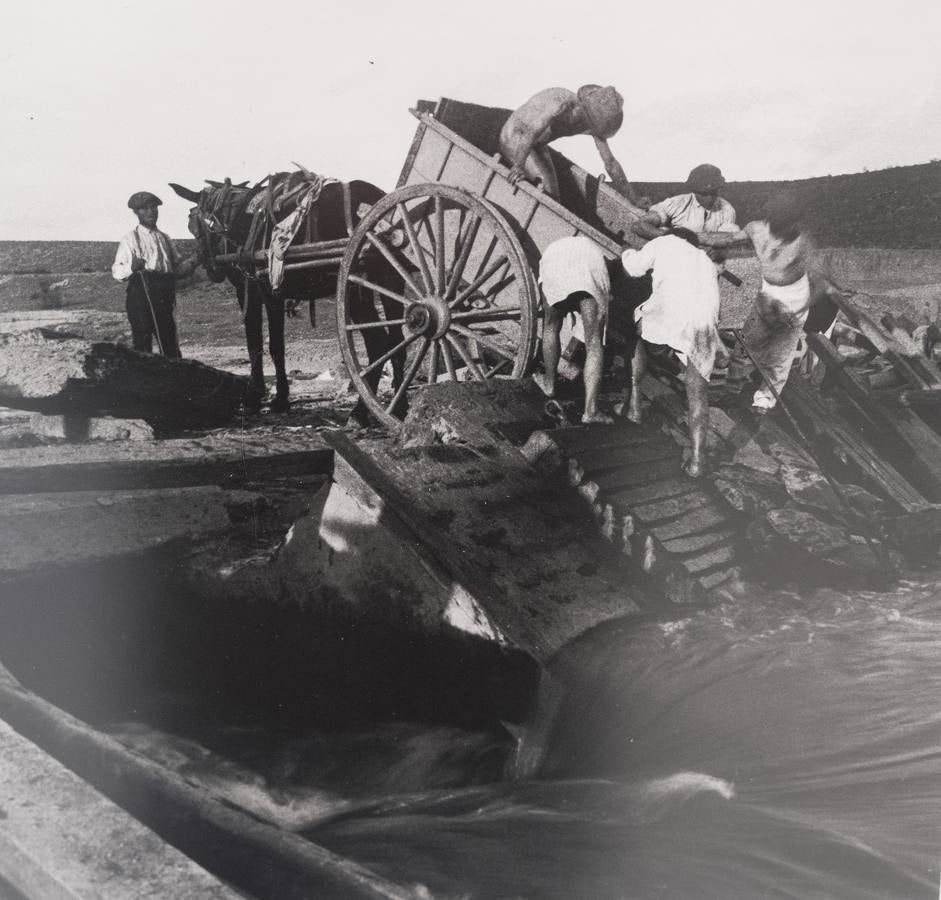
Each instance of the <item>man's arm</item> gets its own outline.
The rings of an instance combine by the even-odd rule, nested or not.
[[[118,281],[127,281],[133,273],[139,271],[144,268],[144,260],[136,256],[126,240],[122,239],[118,247],[112,267],[112,274],[114,279]]]
[[[635,205],[639,205],[639,199],[634,189],[628,180],[620,164],[611,151],[606,140],[597,136],[593,136],[596,146],[612,185],[615,189],[630,202]]]
[[[651,209],[633,223],[632,229],[635,234],[648,240],[658,237],[668,233],[668,229],[664,224],[658,211]]]
[[[750,241],[750,236],[747,229],[730,232],[698,232],[699,244],[704,247],[719,248],[725,248],[740,245]]]

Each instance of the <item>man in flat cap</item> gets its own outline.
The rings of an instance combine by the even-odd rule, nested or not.
[[[548,150],[548,144],[557,138],[586,134],[593,137],[613,187],[636,206],[638,199],[622,168],[606,143],[620,128],[623,118],[623,98],[614,87],[590,84],[581,86],[576,93],[563,88],[550,88],[537,93],[509,116],[500,133],[499,149],[511,166],[508,180],[514,185],[523,177],[535,183],[541,183],[546,193],[558,200],[559,188],[557,174]]]
[[[648,240],[670,233],[673,228],[684,228],[697,234],[701,244],[712,246],[710,240],[702,235],[714,233],[737,233],[736,214],[731,204],[719,195],[726,181],[718,168],[710,164],[702,164],[695,167],[689,174],[686,184],[688,191],[666,199],[650,207],[646,214],[634,222],[633,231]]]
[[[195,255],[179,261],[171,239],[156,227],[161,200],[151,192],[142,191],[132,194],[127,205],[136,214],[139,224],[121,239],[112,268],[113,278],[127,284],[126,309],[131,328],[134,350],[151,353],[153,337],[156,336],[158,348],[165,357],[181,357],[174,314],[176,278],[191,275],[197,264]]]

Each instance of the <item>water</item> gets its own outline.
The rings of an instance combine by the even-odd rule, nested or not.
[[[242,733],[237,763],[185,744],[175,765],[262,816],[435,897],[492,898],[933,898],[939,895],[941,820],[941,579],[921,577],[882,594],[751,590],[708,609],[669,620],[615,623],[584,636],[560,655],[543,684],[538,709],[519,736],[514,780],[512,742],[499,727],[473,731],[380,721],[356,733],[312,734],[283,741]]]

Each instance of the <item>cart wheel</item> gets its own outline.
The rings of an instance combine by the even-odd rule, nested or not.
[[[536,341],[537,289],[522,248],[506,218],[492,204],[461,189],[434,183],[408,186],[386,195],[365,215],[351,237],[338,276],[336,306],[340,347],[352,380],[364,402],[385,426],[397,429],[406,414],[410,390],[441,380],[484,380],[497,377],[521,378],[532,359]],[[391,385],[381,379],[388,366],[393,378]]]

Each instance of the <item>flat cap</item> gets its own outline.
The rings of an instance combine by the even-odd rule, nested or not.
[[[585,84],[577,90],[577,97],[583,108],[591,126],[593,133],[602,138],[607,139],[613,136],[621,126],[623,119],[623,98],[613,86],[604,87],[593,84]]]
[[[719,168],[710,164],[700,164],[690,172],[687,181],[687,186],[695,192],[706,193],[712,190],[718,191],[725,184],[725,180]]]
[[[129,209],[134,210],[150,206],[157,206],[162,205],[162,201],[154,194],[146,191],[140,191],[132,194],[129,199],[127,204]]]

